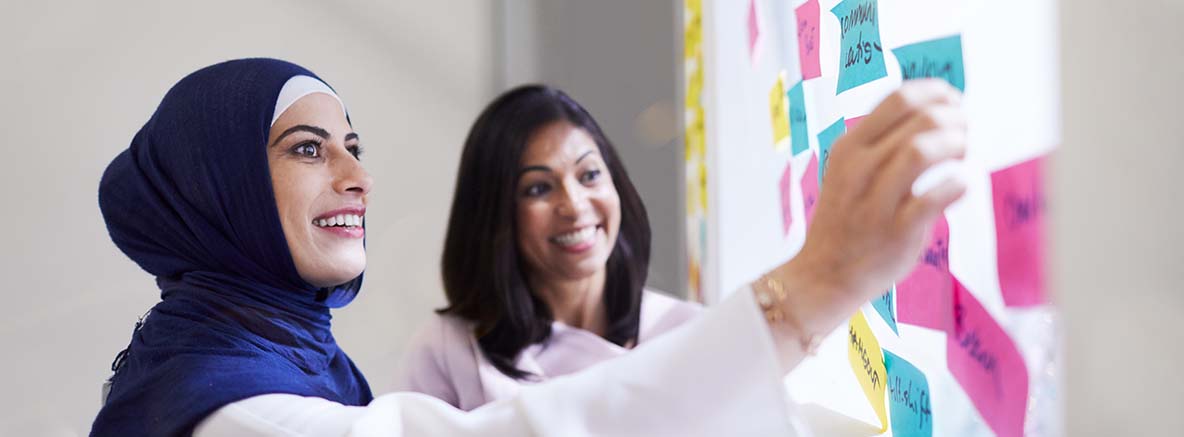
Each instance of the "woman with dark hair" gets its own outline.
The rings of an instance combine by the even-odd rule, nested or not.
[[[613,146],[588,111],[561,90],[542,85],[527,85],[508,91],[487,106],[469,132],[461,158],[442,260],[443,281],[449,305],[425,326],[413,342],[399,377],[403,388],[430,394],[466,411],[497,399],[514,396],[522,382],[537,382],[577,371],[620,354],[691,319],[701,307],[645,289],[650,253],[651,232],[645,208]]]
[[[935,119],[930,115],[952,110],[953,93],[948,86],[912,87],[911,97],[898,92],[835,145],[826,190],[815,213],[816,221],[800,254],[683,327],[622,357],[571,376],[523,388],[517,396],[466,413],[422,393],[395,393],[374,397],[359,370],[338,346],[331,331],[331,309],[347,305],[358,294],[365,265],[365,218],[372,182],[359,160],[360,143],[338,94],[306,68],[273,59],[243,59],[212,65],[186,76],[168,92],[153,115],[105,171],[99,189],[99,205],[114,244],[155,279],[162,300],[137,324],[127,348],[117,357],[109,391],[91,429],[92,436],[195,435],[201,437],[265,435],[269,436],[692,435],[794,435],[781,378],[802,360],[808,340],[829,331],[880,290],[880,285],[907,272],[920,249],[927,224],[962,193],[959,185],[947,183],[918,198],[906,194],[921,169],[961,154],[962,142],[925,143],[927,154],[916,160],[922,134],[959,132],[959,123]],[[485,250],[489,242],[472,242],[476,250]],[[841,212],[858,211],[857,220]],[[886,167],[867,165],[885,159]]]

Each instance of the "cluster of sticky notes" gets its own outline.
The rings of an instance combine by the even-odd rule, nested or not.
[[[881,424],[880,432],[886,431],[888,424],[888,420],[885,402],[887,375],[885,368],[883,355],[879,344],[861,311],[857,311],[851,318],[849,322],[848,343],[848,356],[851,367],[854,372],[867,399],[873,408]]]
[[[790,104],[784,83],[784,74],[780,74],[769,93],[769,108],[773,131],[773,137],[776,150],[781,151],[788,147],[790,132],[789,109]]]
[[[1023,307],[1046,303],[1045,282],[1043,267],[1044,253],[1044,218],[1046,207],[1043,187],[1042,170],[1045,160],[1040,157],[991,173],[991,182],[997,242],[997,261],[1001,292],[1005,305]]]
[[[965,84],[961,38],[960,34],[948,37],[903,46],[893,50],[901,69],[903,81],[923,78],[942,78],[960,90],[965,91]]]
[[[878,0],[844,0],[830,10],[840,21],[840,61],[837,94],[855,87],[887,76],[879,27]]]
[[[820,8],[817,0],[809,0],[795,9],[800,64],[801,66],[802,80],[816,78],[821,75],[819,56],[820,34]]]
[[[834,142],[843,134],[846,132],[846,126],[843,117],[840,118],[818,134],[820,161],[820,169],[818,177],[820,187],[829,163],[830,152]]]
[[[896,284],[897,317],[900,322],[943,331],[947,331],[951,323],[952,276],[949,267],[949,248],[950,234],[948,224],[943,214],[938,219],[933,228],[916,265],[907,277]]]
[[[947,337],[947,361],[950,372],[959,383],[990,428],[999,436],[1022,436],[1028,395],[1028,376],[1026,366],[1021,355],[1009,336],[972,294],[955,279],[953,299],[954,307],[952,328]]]

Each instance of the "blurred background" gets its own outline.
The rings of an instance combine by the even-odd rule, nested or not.
[[[655,236],[649,286],[685,296],[681,126],[678,102],[681,85],[681,0],[643,0],[229,1],[181,2],[72,0],[0,3],[0,116],[5,134],[0,181],[5,316],[0,317],[0,436],[84,436],[100,404],[100,386],[116,353],[126,345],[135,320],[159,299],[153,280],[113,247],[98,212],[96,192],[101,171],[148,118],[167,89],[187,73],[224,59],[257,56],[284,58],[310,68],[339,90],[367,147],[366,166],[377,182],[369,211],[369,264],[364,292],[352,305],[335,313],[335,336],[366,374],[376,394],[389,391],[398,357],[413,329],[443,303],[437,265],[459,156],[466,131],[484,104],[500,92],[520,83],[543,81],[565,89],[592,112],[616,144],[649,210]],[[1096,0],[1061,1],[1059,12],[1064,143],[1054,155],[1051,271],[1065,331],[1065,422],[1067,435],[1145,435],[1178,433],[1184,426],[1184,381],[1177,377],[1184,332],[1177,321],[1184,306],[1184,237],[1179,169],[1184,162],[1184,142],[1177,132],[1184,62],[1171,55],[1170,46],[1184,39],[1184,4],[1161,0],[1131,4]]]

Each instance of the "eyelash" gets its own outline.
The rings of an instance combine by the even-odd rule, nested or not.
[[[292,153],[302,158],[315,159],[320,159],[322,145],[320,142],[312,141],[306,141],[293,146],[291,150]],[[346,146],[347,151],[358,161],[365,150],[359,145]],[[310,155],[301,151],[303,149],[309,146],[313,147],[313,155]]]
[[[527,187],[524,192],[524,195],[528,197],[537,197],[547,193],[552,187],[546,183],[537,183]],[[594,169],[583,173],[580,177],[580,182],[586,184],[593,182],[599,178],[602,171],[599,169]]]

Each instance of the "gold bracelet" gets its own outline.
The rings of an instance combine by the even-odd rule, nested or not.
[[[767,321],[771,324],[784,322],[800,336],[802,350],[809,356],[815,355],[821,341],[820,336],[808,332],[798,319],[791,317],[782,309],[786,300],[788,300],[788,295],[782,283],[766,274],[761,277],[754,285],[755,298],[765,316]]]

